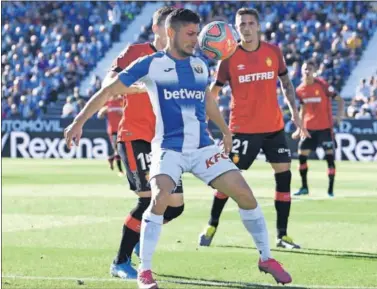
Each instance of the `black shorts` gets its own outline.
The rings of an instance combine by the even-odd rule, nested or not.
[[[232,151],[229,156],[240,170],[247,170],[251,166],[261,149],[266,156],[266,160],[271,163],[287,163],[291,162],[291,153],[287,143],[284,130],[268,133],[245,134],[237,133],[233,136],[233,146]]]
[[[149,142],[142,140],[133,140],[135,141],[123,142],[118,142],[118,151],[123,163],[123,164],[126,169],[127,177],[129,184],[131,190],[137,192],[150,191],[149,176],[151,145]],[[182,185],[180,181],[174,193],[182,193],[183,191]]]
[[[306,138],[299,141],[298,149],[301,150],[316,150],[317,147],[321,146],[325,151],[327,150],[334,149],[335,147],[335,142],[333,136],[332,130],[330,129],[326,129],[322,130],[309,130],[309,132],[311,136],[311,138]]]

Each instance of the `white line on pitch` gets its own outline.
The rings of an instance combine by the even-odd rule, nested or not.
[[[24,276],[10,275],[6,275],[1,278],[13,279],[36,280],[45,280],[68,281],[79,281],[77,280],[92,282],[134,282],[137,280],[119,279],[111,278],[79,277],[58,277],[36,276]],[[176,278],[178,279],[163,279],[158,281],[161,283],[170,283],[187,284],[209,286],[215,286],[217,285],[221,287],[227,286],[234,287],[239,285],[248,286],[262,286],[274,288],[278,287],[275,285],[260,283],[262,284],[243,282],[209,281],[199,280],[186,280]],[[311,285],[295,284],[293,285],[287,285],[286,288],[307,287],[307,288],[316,289],[316,288],[321,289],[377,289],[377,287],[371,287],[349,286],[338,286],[316,285]]]

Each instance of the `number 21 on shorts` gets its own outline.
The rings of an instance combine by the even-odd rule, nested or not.
[[[242,141],[239,139],[233,139],[233,142],[232,153],[237,154],[241,154],[246,155],[249,143],[249,141],[247,140]]]

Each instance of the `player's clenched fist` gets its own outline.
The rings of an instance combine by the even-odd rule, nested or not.
[[[72,122],[64,131],[64,135],[67,147],[69,148],[67,149],[71,149],[72,143],[73,141],[77,146],[78,144],[82,134],[82,125],[76,122]]]

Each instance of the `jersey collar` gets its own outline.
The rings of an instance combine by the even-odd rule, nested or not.
[[[242,47],[241,42],[238,44],[239,48],[248,53],[252,53],[258,51],[261,46],[261,40],[259,40],[258,43],[258,45],[256,49],[252,51],[246,50],[246,49]]]

